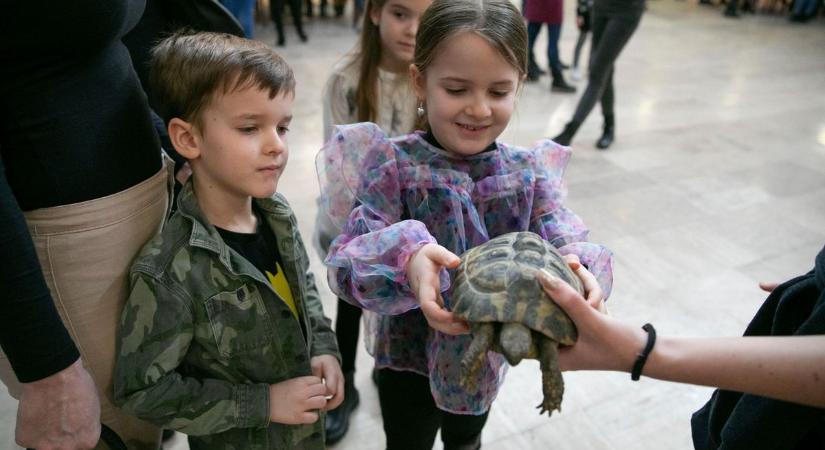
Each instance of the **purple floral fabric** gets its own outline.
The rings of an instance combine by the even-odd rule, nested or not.
[[[406,266],[412,254],[427,243],[437,243],[458,255],[499,235],[515,231],[533,231],[557,247],[562,254],[576,254],[598,280],[607,297],[612,287],[612,254],[606,247],[586,241],[588,230],[579,218],[562,204],[567,193],[562,178],[571,150],[544,139],[528,150],[497,143],[497,148],[468,157],[455,156],[428,143],[420,132],[390,139],[373,123],[340,126],[316,159],[322,191],[322,206],[343,231],[332,243],[326,261],[330,286],[338,296],[375,314],[368,314],[367,345],[378,366],[413,371],[429,377],[433,396],[440,409],[455,413],[480,414],[488,410],[504,378],[506,365],[501,355],[490,352],[479,376],[478,389],[470,393],[459,385],[460,361],[471,340],[470,336],[447,336],[429,327],[406,280]],[[441,272],[441,288],[448,309],[450,300],[450,273]]]

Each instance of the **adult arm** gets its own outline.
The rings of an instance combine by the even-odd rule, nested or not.
[[[662,380],[717,387],[722,389],[748,393],[821,408],[825,406],[825,335],[804,336],[688,338],[659,337],[642,371],[643,375]],[[559,364],[562,370],[605,370],[629,372],[646,341],[648,335],[641,328],[600,313],[592,308],[568,285],[557,278],[541,274],[539,278],[545,290],[568,314],[576,324],[579,334],[577,343],[570,347],[559,349]]]
[[[2,158],[0,158],[0,254],[7,255],[0,260],[0,342],[18,380],[22,383],[15,434],[17,442],[24,447],[47,449],[61,444],[80,448],[92,448],[98,439],[100,410],[97,391],[93,381],[81,363],[78,352],[57,312],[44,279],[24,217],[6,180]]]

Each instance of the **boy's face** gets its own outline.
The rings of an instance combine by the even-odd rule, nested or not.
[[[201,120],[202,126],[195,134],[200,148],[200,155],[191,162],[195,178],[199,178],[199,184],[207,187],[220,197],[255,198],[268,198],[276,192],[278,181],[287,163],[288,157],[287,133],[291,121],[294,96],[292,92],[281,92],[273,98],[269,99],[269,91],[254,86],[223,94],[217,94],[202,112]]]

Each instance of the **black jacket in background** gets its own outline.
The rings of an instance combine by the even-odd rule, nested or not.
[[[825,450],[825,409],[810,407],[748,394],[721,390],[717,390],[706,405],[694,414],[691,420],[694,446],[698,450]],[[825,247],[816,257],[814,269],[809,273],[786,282],[773,291],[759,310],[746,330],[745,336],[780,336],[825,334]]]

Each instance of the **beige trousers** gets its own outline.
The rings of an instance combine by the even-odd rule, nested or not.
[[[124,191],[102,198],[80,203],[29,211],[25,216],[46,281],[60,316],[80,352],[83,363],[97,385],[101,402],[101,421],[114,430],[133,449],[158,449],[160,442],[160,429],[126,414],[112,405],[113,389],[112,381],[115,358],[116,335],[122,309],[129,292],[128,272],[132,261],[145,243],[159,231],[167,216],[170,202],[173,163],[165,158],[163,168],[154,176]],[[21,387],[5,355],[0,352],[0,377],[13,397],[19,398]]]

